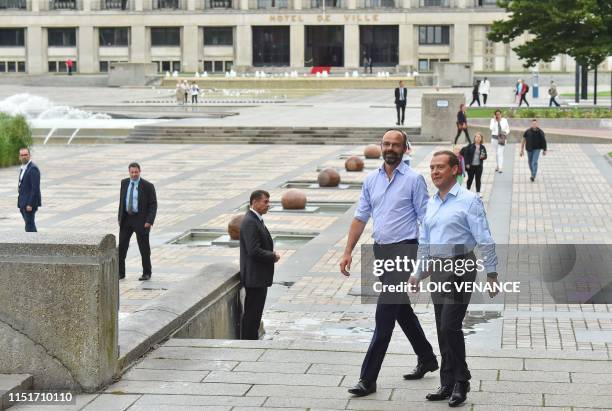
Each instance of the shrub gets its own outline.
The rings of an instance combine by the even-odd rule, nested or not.
[[[0,112],[0,167],[5,167],[13,165],[19,162],[18,154],[21,147],[30,147],[32,144],[32,135],[31,130],[26,120],[23,116],[10,116]]]

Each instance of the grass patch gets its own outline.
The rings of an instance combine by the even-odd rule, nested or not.
[[[611,96],[611,92],[609,90],[607,91],[598,91],[597,94],[598,97],[609,97]],[[573,98],[575,95],[573,92],[571,93],[561,93],[560,96],[565,97],[569,97]],[[588,94],[588,99],[592,99],[593,98],[593,94],[594,93],[590,92]]]
[[[612,118],[612,111],[608,108],[529,108],[510,108],[502,109],[502,115],[507,118],[595,118]],[[493,117],[496,108],[467,108],[468,118],[489,118]]]
[[[0,112],[0,167],[7,167],[19,163],[19,149],[26,146],[29,147],[32,145],[32,135],[31,130],[26,120],[23,116],[10,116]]]

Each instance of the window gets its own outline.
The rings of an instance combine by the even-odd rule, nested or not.
[[[128,27],[115,27],[113,28],[99,28],[99,46],[104,47],[124,47],[129,45],[128,32]]]
[[[173,61],[172,64],[172,70],[178,72],[182,71],[181,70],[181,65],[180,61]]]
[[[478,5],[482,7],[491,6],[497,6],[497,0],[478,0]]]
[[[360,30],[360,53],[361,59],[360,63],[363,65],[364,58],[372,58],[372,66],[394,66],[398,64],[399,60],[398,52],[399,48],[398,43],[399,41],[398,26],[386,26],[382,25],[370,26],[359,26]]]
[[[233,45],[233,27],[204,27],[204,45],[226,45],[230,46]]]
[[[257,8],[260,9],[284,9],[288,8],[288,0],[257,0]]]
[[[0,9],[27,9],[26,0],[0,0]]]
[[[420,5],[422,7],[449,7],[449,0],[421,0]]]
[[[225,71],[231,71],[233,67],[233,61],[225,61]]]
[[[76,46],[76,28],[48,28],[48,46],[53,47],[72,47]]]
[[[252,26],[253,62],[253,66],[257,67],[268,66],[289,66],[290,60],[290,33],[289,26]]]
[[[48,64],[48,72],[57,72],[57,62],[55,61],[49,61]]]
[[[447,62],[450,60],[446,59],[437,59],[433,58],[435,59],[419,59],[418,64],[418,71],[421,72],[429,72],[433,70],[433,63],[438,62]]]
[[[206,7],[207,9],[218,8],[232,8],[232,0],[206,0]]]
[[[0,47],[24,47],[24,35],[25,29],[21,28],[17,28],[13,29],[0,29]]]
[[[68,10],[73,9],[73,10],[77,9],[77,7],[76,0],[50,0],[49,3],[49,8],[52,10],[62,10],[66,9]]]
[[[176,27],[152,27],[151,30],[151,44],[153,47],[176,46],[180,46],[180,28]]]
[[[9,61],[7,64],[7,71],[10,72],[16,72],[16,63],[13,61]]]
[[[419,26],[419,44],[424,45],[449,45],[449,26]]]
[[[154,0],[153,3],[153,9],[179,9],[181,8],[180,1],[178,0]]]
[[[25,61],[20,61],[18,62],[17,63],[17,68],[18,72],[26,72],[26,65]]]
[[[100,61],[99,64],[99,71],[102,72],[108,72],[109,68],[108,61]]]
[[[213,64],[213,62],[211,61],[205,60],[204,63],[204,71],[208,72],[212,72]]]

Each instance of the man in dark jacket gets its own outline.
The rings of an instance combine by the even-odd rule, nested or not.
[[[130,177],[121,181],[120,197],[118,215],[118,222],[120,227],[119,240],[119,279],[125,278],[125,261],[132,233],[136,233],[137,240],[142,262],[143,272],[139,280],[143,281],[151,279],[152,271],[150,255],[149,233],[156,217],[157,207],[156,191],[153,184],[140,177],[140,167],[138,163],[131,163],[128,168]]]
[[[397,115],[397,121],[396,125],[403,125],[404,123],[406,105],[407,97],[407,88],[405,88],[403,81],[399,81],[399,87],[395,88],[394,94],[395,98],[395,102]]]
[[[537,119],[533,119],[531,127],[525,131],[522,139],[521,146],[520,156],[524,156],[524,149],[527,149],[529,167],[531,172],[530,181],[534,182],[537,173],[538,161],[541,151],[545,156],[547,152],[547,146],[544,132],[538,127]]]
[[[465,104],[462,103],[460,106],[460,109],[457,114],[457,133],[454,140],[454,144],[457,144],[458,138],[463,131],[469,144],[471,143],[470,137],[468,131],[467,118],[466,113],[466,109]]]
[[[37,210],[41,205],[40,178],[40,172],[37,166],[31,160],[31,156],[29,148],[25,147],[19,150],[19,157],[22,165],[20,171],[18,183],[18,207],[21,213],[25,223],[25,232],[37,232],[35,221],[35,214]]]
[[[250,207],[243,218],[240,229],[240,268],[241,282],[246,292],[242,322],[241,340],[257,340],[259,336],[259,328],[267,294],[267,289],[272,285],[274,272],[274,264],[280,259],[280,255],[273,251],[273,240],[263,221],[263,216],[269,210],[269,193],[263,190],[255,190],[250,197]]]

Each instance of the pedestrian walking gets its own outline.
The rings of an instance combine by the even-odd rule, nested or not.
[[[197,104],[198,102],[198,98],[200,91],[200,90],[197,84],[194,82],[191,87],[190,93],[191,95],[191,103],[193,104]]]
[[[526,98],[526,96],[529,91],[529,86],[525,81],[521,80],[520,81],[521,86],[520,89],[520,93],[519,108],[522,104],[524,101],[528,108],[529,104]]]
[[[461,152],[464,158],[465,166],[468,175],[467,186],[467,190],[470,190],[473,182],[475,180],[476,191],[478,196],[482,198],[481,189],[481,178],[483,170],[483,166],[484,162],[487,158],[487,152],[485,147],[483,144],[483,137],[478,131],[474,136],[474,143],[464,147]]]
[[[552,80],[551,79],[549,90],[548,88],[548,93],[550,97],[549,103],[549,107],[551,107],[553,103],[554,104],[558,107],[560,107],[560,104],[558,103],[556,99],[558,95],[557,87],[554,81]]]
[[[479,93],[480,81],[476,81],[473,87],[472,92],[472,100],[470,104],[469,103],[470,108],[475,102],[477,102],[479,107],[481,106],[479,95]]]
[[[525,131],[521,143],[520,157],[524,156],[524,150],[527,150],[528,158],[528,163],[531,174],[530,178],[531,182],[534,182],[537,172],[540,153],[546,156],[547,150],[547,145],[544,132],[539,128],[537,119],[533,119],[531,127]]]
[[[69,57],[66,61],[66,64],[68,75],[72,75],[72,72],[74,63],[72,59],[70,58]]]
[[[491,139],[492,147],[496,155],[496,167],[495,171],[502,174],[505,147],[510,130],[507,119],[502,117],[501,110],[497,109],[493,117],[490,122]]]
[[[468,143],[471,143],[470,137],[468,131],[467,118],[466,113],[466,109],[465,104],[462,103],[460,106],[460,109],[457,114],[457,123],[456,121],[457,129],[457,133],[454,140],[453,144],[457,144],[458,139],[461,133],[464,133]]]
[[[483,104],[485,107],[487,103],[487,99],[490,91],[490,83],[487,77],[484,77],[484,79],[480,84],[479,89],[479,93],[482,95],[483,99]]]

